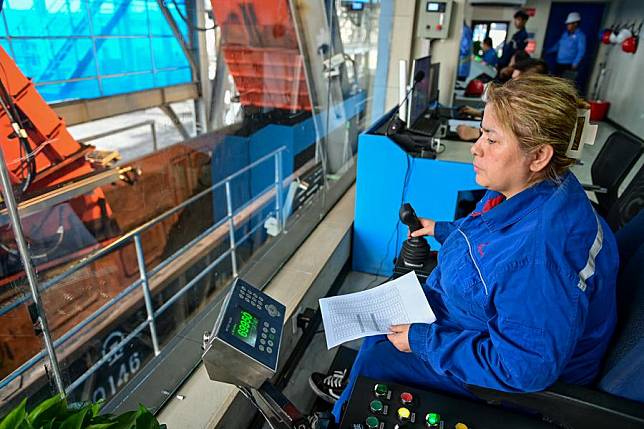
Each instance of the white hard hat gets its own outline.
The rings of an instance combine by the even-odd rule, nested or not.
[[[632,33],[629,29],[625,28],[624,28],[619,31],[619,32],[616,38],[616,43],[622,44],[626,39],[632,37]]]
[[[577,12],[572,12],[570,13],[569,13],[565,22],[565,24],[569,24],[581,21],[581,17],[579,13]]]

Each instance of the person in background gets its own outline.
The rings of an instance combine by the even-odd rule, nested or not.
[[[529,54],[525,50],[521,50],[514,53],[511,58],[509,64],[501,69],[498,73],[495,79],[495,83],[502,83],[506,82],[511,79],[514,70],[515,64],[531,58]]]
[[[579,28],[581,17],[578,12],[571,12],[565,21],[566,29],[559,40],[550,48],[546,52],[547,54],[556,53],[557,56],[556,63],[555,75],[565,77],[574,80],[576,77],[577,70],[586,52],[586,36]]]
[[[530,16],[523,10],[519,10],[514,15],[514,24],[518,31],[514,33],[510,41],[505,44],[501,58],[498,63],[498,69],[499,71],[510,64],[512,56],[518,51],[524,51],[526,47],[527,43],[528,34],[525,28],[527,22]]]
[[[512,79],[516,78],[521,75],[525,74],[534,73],[538,74],[547,75],[549,72],[547,63],[544,60],[531,58],[528,58],[515,64],[511,77]]]
[[[511,77],[513,80],[522,75],[533,74],[537,74],[548,75],[548,67],[546,62],[539,59],[528,58],[516,63],[512,68],[513,69]],[[464,125],[460,125],[456,128],[456,132],[460,140],[467,141],[474,141],[478,139],[481,134],[480,128]],[[459,110],[462,114],[466,114],[476,119],[483,117],[483,111],[467,106],[465,106]]]
[[[495,68],[498,63],[498,57],[496,51],[493,47],[492,42],[493,44],[491,37],[486,37],[483,42],[483,51],[482,61],[486,64]]]
[[[469,75],[471,67],[472,38],[472,30],[464,21],[463,26],[463,30],[460,43],[459,60],[459,65],[458,69],[457,78],[460,81],[465,81]]]

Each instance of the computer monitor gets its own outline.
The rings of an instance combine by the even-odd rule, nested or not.
[[[412,67],[412,85],[413,83],[413,77],[416,76],[419,71],[423,71],[423,79],[417,83],[414,90],[410,96],[407,122],[408,126],[412,126],[427,110],[429,105],[429,97],[430,77],[431,59],[430,55],[422,58],[414,59]]]
[[[440,63],[432,63],[430,67],[429,74],[428,101],[430,105],[434,104],[438,102],[439,90],[439,81]]]

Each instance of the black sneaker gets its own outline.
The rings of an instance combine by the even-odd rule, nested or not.
[[[312,373],[309,379],[309,384],[312,389],[319,397],[332,404],[334,404],[347,386],[347,375],[348,369],[334,371],[332,374]]]

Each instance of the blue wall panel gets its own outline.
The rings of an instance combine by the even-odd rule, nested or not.
[[[482,188],[476,184],[472,164],[407,157],[406,153],[388,137],[364,133],[359,136],[353,246],[353,269],[357,271],[388,276],[393,272],[393,260],[400,250],[402,241],[406,239],[408,229],[403,223],[398,224],[398,214],[402,201],[411,203],[419,216],[440,220],[454,220],[458,192]],[[403,186],[409,158],[410,171],[408,184],[403,197]],[[429,245],[435,249],[439,247],[437,242],[432,238]]]

